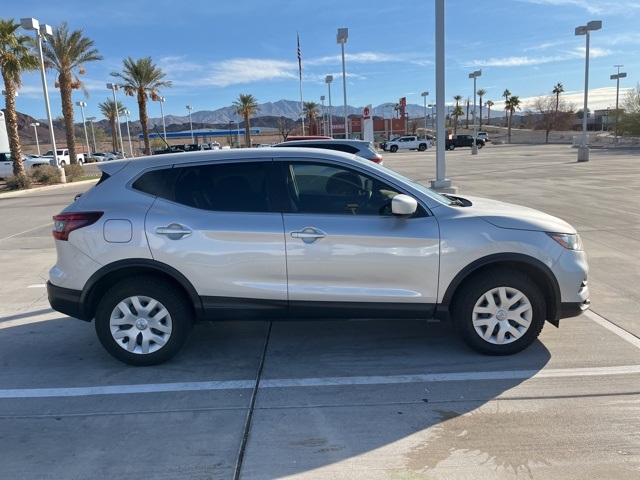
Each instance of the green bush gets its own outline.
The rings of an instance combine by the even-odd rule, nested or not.
[[[31,174],[32,179],[36,182],[42,184],[47,185],[56,183],[60,183],[61,179],[60,173],[58,171],[55,167],[48,165],[42,165],[34,168]]]
[[[78,164],[71,164],[69,165],[64,165],[64,169],[66,177],[66,182],[73,182],[85,175],[83,166]]]
[[[26,189],[30,188],[32,184],[32,181],[30,177],[26,175],[8,175],[5,179],[7,189],[11,190],[15,190]]]

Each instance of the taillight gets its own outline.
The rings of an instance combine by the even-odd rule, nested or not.
[[[73,231],[93,224],[102,216],[104,212],[81,212],[79,213],[61,214],[53,217],[54,222],[53,237],[60,240],[68,241],[68,236]]]

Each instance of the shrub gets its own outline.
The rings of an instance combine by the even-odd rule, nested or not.
[[[64,165],[64,169],[66,177],[67,182],[72,182],[84,176],[84,169],[82,165],[76,164],[72,164],[68,165]]]
[[[34,181],[41,184],[47,185],[55,183],[60,183],[61,179],[60,174],[56,168],[52,166],[48,165],[43,165],[37,167],[33,169],[31,176]]]
[[[10,175],[5,178],[6,186],[9,190],[14,190],[27,189],[31,187],[32,181],[30,177],[26,175]]]

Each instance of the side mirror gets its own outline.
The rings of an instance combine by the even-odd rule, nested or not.
[[[392,214],[398,216],[411,216],[416,212],[417,208],[417,202],[414,198],[407,195],[401,194],[397,194],[392,200],[391,204],[392,210]]]

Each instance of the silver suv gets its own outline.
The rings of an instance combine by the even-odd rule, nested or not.
[[[82,320],[95,321],[96,334],[107,351],[121,361],[139,366],[163,362],[178,352],[195,322],[210,320],[247,319],[372,318],[451,319],[468,345],[480,352],[493,355],[513,354],[529,346],[538,336],[546,319],[557,326],[560,318],[577,315],[588,306],[587,261],[577,232],[562,220],[534,210],[480,198],[440,195],[394,171],[352,155],[320,149],[276,148],[193,152],[100,163],[101,181],[53,218],[57,260],[48,283],[49,300],[53,309]]]

